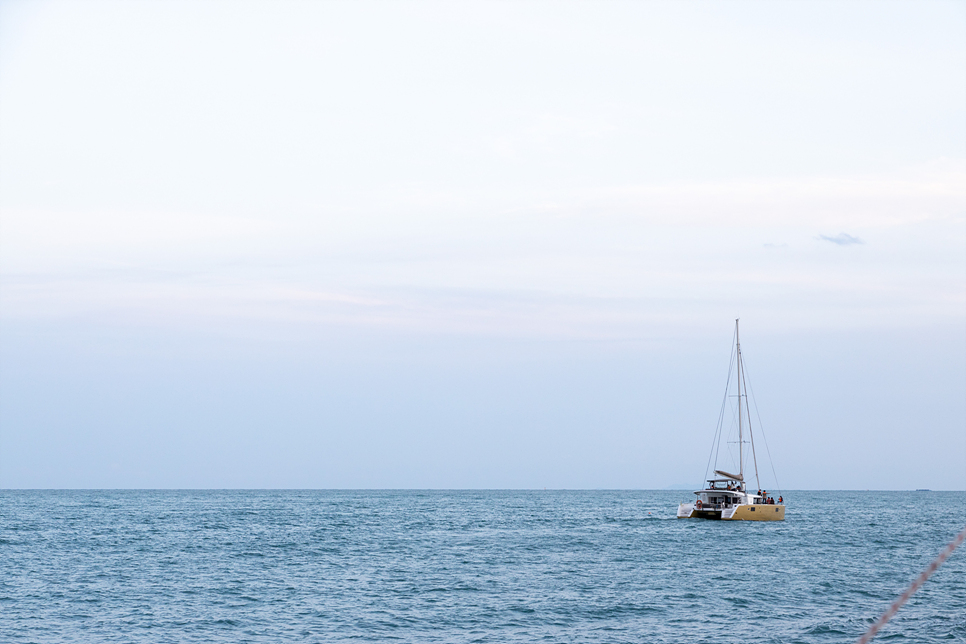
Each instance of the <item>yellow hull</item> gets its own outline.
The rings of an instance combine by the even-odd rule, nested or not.
[[[785,505],[745,505],[739,506],[731,517],[724,520],[774,521],[783,521],[785,517]]]
[[[678,512],[677,518],[697,518],[717,520],[727,520],[736,521],[740,520],[753,521],[783,521],[785,517],[785,506],[780,504],[770,505],[763,504],[745,505],[721,509],[711,509],[705,508],[700,510],[690,504],[686,505],[682,504]]]

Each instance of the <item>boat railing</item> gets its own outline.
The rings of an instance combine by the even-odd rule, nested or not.
[[[709,503],[706,503],[701,506],[700,510],[718,510],[729,509],[737,506],[739,504],[725,504],[717,503],[713,504]]]

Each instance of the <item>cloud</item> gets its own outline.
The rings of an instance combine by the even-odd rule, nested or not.
[[[835,236],[823,235],[819,235],[817,239],[826,241],[843,246],[857,244],[864,244],[865,242],[861,239],[843,232]]]

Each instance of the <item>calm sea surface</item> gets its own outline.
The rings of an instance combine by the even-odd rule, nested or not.
[[[966,523],[965,494],[926,492],[787,492],[788,518],[784,523],[716,522],[674,519],[677,503],[692,496],[686,492],[626,491],[13,491],[0,491],[0,640],[7,642],[829,642],[850,642],[857,638]],[[966,642],[966,547],[956,552],[876,639],[883,642]]]

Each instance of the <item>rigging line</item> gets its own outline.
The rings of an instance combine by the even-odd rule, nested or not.
[[[726,385],[725,396],[722,403],[722,407],[719,413],[719,419],[712,444],[712,448],[708,463],[706,467],[705,479],[707,479],[710,468],[712,454],[714,457],[715,466],[717,464],[718,456],[718,452],[720,448],[721,435],[723,430],[723,420],[727,401],[728,389],[730,386],[730,370],[729,377]],[[702,487],[705,485],[702,480]]]
[[[903,604],[907,601],[966,538],[966,528],[965,526],[944,549],[916,579],[899,598],[892,603],[889,607],[857,642],[857,644],[868,644],[879,630],[892,618]]]
[[[735,460],[735,450],[729,445],[736,444],[740,450],[742,446],[736,435],[736,430],[738,422],[736,407],[732,407],[732,421],[729,427],[729,439],[733,438],[737,439],[733,441],[728,440],[728,453],[731,458],[729,465],[735,469],[739,469],[739,462]]]
[[[719,424],[716,428],[710,453],[705,472],[704,479],[707,479],[707,475],[710,468],[711,460],[715,453],[715,448],[718,442],[716,439],[720,430],[720,420]],[[704,482],[701,483],[703,489]]]
[[[764,432],[756,399],[754,394],[753,385],[751,385],[750,390],[752,401],[756,408],[756,415],[759,421],[759,427],[766,446],[766,451],[773,474],[780,496],[783,496],[781,487],[774,466],[774,461],[770,454],[770,450],[767,441],[767,437]]]
[[[721,429],[723,410],[722,409],[722,413],[719,417],[719,421],[714,434],[711,450],[709,454],[709,458],[707,463],[705,472],[704,479],[707,479],[708,472],[710,468],[712,458],[715,454],[716,446],[718,443],[717,437]],[[703,480],[701,483],[702,489],[703,489],[704,484]]]
[[[723,401],[722,408],[719,414],[719,427],[717,433],[717,440],[715,444],[714,463],[714,469],[717,469],[717,465],[719,461],[720,447],[723,437],[723,420],[726,408],[727,408],[728,390],[730,389],[730,384],[732,369],[735,359],[735,353],[732,357],[729,363],[729,371],[726,383],[725,395]]]
[[[720,421],[718,426],[716,429],[708,462],[706,466],[706,471],[704,477],[704,481],[700,482],[703,490],[708,477],[708,473],[710,469],[712,456],[716,465],[717,461],[717,448],[720,443],[720,439],[719,437],[721,430],[721,425]]]
[[[704,478],[707,479],[708,473],[710,469],[711,459],[713,455],[715,458],[715,463],[717,463],[717,451],[720,444],[720,435],[722,430],[724,414],[730,386],[730,382],[735,355],[735,344],[733,335],[733,343],[731,357],[730,357],[728,374],[724,396],[719,414],[719,418],[711,449],[711,451],[706,469]],[[706,481],[701,481],[702,489]]]
[[[747,374],[747,370],[742,361],[742,380],[746,390],[746,396],[745,400],[748,417],[748,426],[751,443],[756,480],[759,489],[761,489],[760,480],[757,465],[757,458],[754,443],[754,439],[751,420],[750,409],[748,402]],[[739,397],[739,406],[741,401]]]

